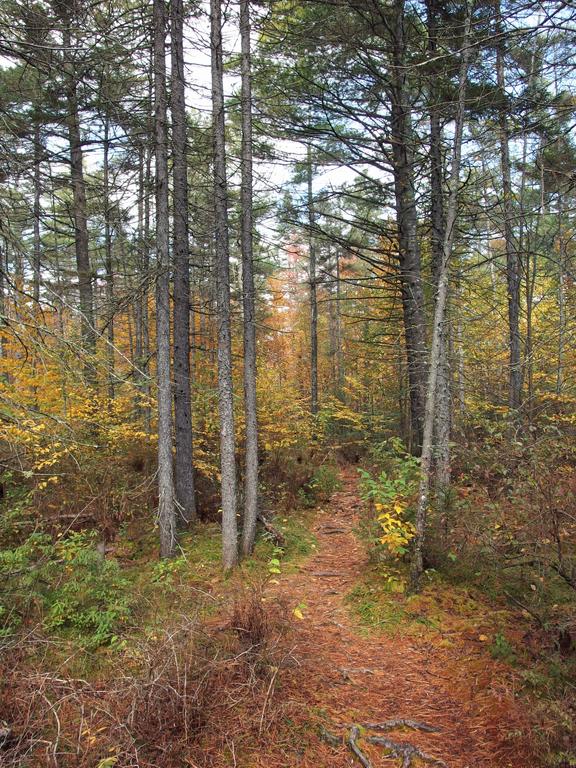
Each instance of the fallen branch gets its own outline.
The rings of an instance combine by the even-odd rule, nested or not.
[[[262,512],[259,512],[257,516],[258,521],[260,521],[266,531],[270,536],[276,546],[283,547],[285,546],[285,538],[283,534],[268,520]]]
[[[4,721],[0,721],[0,749],[4,749],[8,747],[10,742],[12,738],[12,730],[8,724]]]
[[[545,623],[541,616],[535,611],[508,592],[504,590],[504,593],[508,599],[535,619],[538,625],[541,629],[545,628]]]

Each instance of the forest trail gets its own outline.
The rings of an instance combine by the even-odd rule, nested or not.
[[[342,470],[342,487],[316,516],[314,526],[318,549],[295,572],[283,575],[272,593],[291,607],[305,603],[303,620],[295,619],[290,638],[295,663],[283,674],[280,697],[305,718],[324,717],[327,731],[343,736],[347,724],[404,718],[424,722],[440,729],[436,734],[405,729],[383,734],[396,741],[412,743],[451,768],[526,768],[537,765],[533,759],[520,753],[521,746],[511,743],[510,736],[524,725],[520,704],[515,699],[503,667],[493,660],[482,646],[457,637],[448,649],[433,639],[363,631],[344,599],[369,566],[365,549],[352,531],[359,521],[360,504],[356,470],[348,467]],[[269,760],[272,764],[341,768],[360,764],[344,744],[335,748],[318,738],[302,746],[297,762]],[[373,766],[409,764],[384,758],[382,747],[367,746],[361,741],[362,749],[371,756]],[[411,765],[425,765],[419,760]]]

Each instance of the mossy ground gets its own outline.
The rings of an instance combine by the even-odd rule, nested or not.
[[[406,564],[394,562],[372,562],[359,581],[346,595],[346,604],[357,623],[358,633],[366,635],[381,634],[447,649],[461,655],[472,654],[488,657],[502,666],[503,674],[509,674],[533,716],[535,737],[539,741],[546,765],[568,767],[576,764],[576,754],[573,749],[576,661],[574,654],[564,654],[548,633],[546,624],[538,626],[532,615],[510,601],[510,595],[522,594],[521,585],[508,583],[506,593],[496,588],[502,577],[500,573],[490,571],[482,582],[477,572],[464,571],[462,564],[447,563],[444,571],[429,571],[421,594],[407,595],[408,572]],[[550,594],[556,597],[561,605],[566,599],[566,590],[557,585],[550,587]],[[544,605],[542,610],[552,609],[553,605]]]

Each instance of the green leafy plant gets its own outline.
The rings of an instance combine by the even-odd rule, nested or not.
[[[512,646],[502,632],[497,632],[494,636],[490,649],[490,653],[493,658],[509,663],[514,663],[516,656]]]
[[[359,467],[360,481],[360,494],[362,499],[367,502],[386,504],[393,502],[399,497],[410,497],[416,492],[419,469],[419,460],[407,452],[399,439],[393,438],[387,441],[374,445],[371,450],[371,461],[377,469],[372,472]]]
[[[53,564],[55,553],[51,537],[41,532],[33,532],[20,545],[0,550],[0,576],[3,586],[0,602],[0,639],[8,638],[16,631],[29,611],[35,606],[43,605],[46,601],[54,569]]]
[[[401,441],[394,438],[384,443],[375,445],[371,452],[372,459],[381,468],[379,474],[360,467],[360,494],[363,501],[369,505],[376,515],[378,526],[378,543],[384,546],[387,552],[394,557],[401,557],[407,553],[410,542],[414,536],[415,530],[411,519],[410,501],[416,491],[419,467],[418,460],[407,453]]]
[[[267,563],[268,573],[273,576],[281,573],[281,558],[284,554],[284,550],[282,547],[274,546],[272,553],[272,556]]]
[[[177,577],[182,573],[187,564],[187,559],[183,556],[170,559],[162,559],[154,565],[152,572],[151,581],[155,583],[160,583],[172,585]]]
[[[117,635],[119,626],[128,618],[130,610],[129,583],[123,576],[117,562],[103,558],[96,548],[97,532],[76,532],[55,541],[48,534],[36,531],[17,546],[0,550],[0,576],[5,586],[0,603],[0,639],[10,637],[30,613],[36,612],[46,631],[68,630],[78,635],[84,645],[91,648],[110,643],[119,643]]]
[[[103,558],[95,547],[96,532],[77,532],[56,544],[56,554],[64,569],[66,577],[48,597],[48,609],[45,624],[49,630],[70,629],[81,635],[87,647],[94,648],[104,644],[119,642],[116,633],[118,628],[130,615],[129,582],[122,574],[116,561]]]
[[[341,482],[339,477],[337,468],[331,465],[323,464],[317,468],[308,484],[308,488],[315,502],[324,501],[328,500],[334,493],[341,489]]]

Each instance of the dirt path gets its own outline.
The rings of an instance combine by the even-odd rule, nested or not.
[[[408,741],[443,761],[451,768],[528,768],[536,764],[511,743],[510,735],[523,726],[522,716],[502,666],[494,662],[484,649],[471,648],[464,639],[448,650],[422,638],[361,632],[344,599],[368,566],[364,549],[353,533],[360,507],[354,470],[344,469],[342,490],[336,493],[315,520],[318,551],[302,565],[297,573],[284,575],[274,592],[291,606],[305,602],[304,620],[296,621],[291,639],[295,664],[283,678],[280,696],[292,709],[309,718],[327,716],[327,726],[333,731],[351,722],[377,722],[394,718],[406,718],[425,722],[441,729],[437,734],[406,731],[389,734],[395,740]],[[359,764],[345,746],[334,748],[314,737],[298,747],[287,745],[283,751],[283,765],[314,766],[318,768],[337,768]],[[370,748],[374,767],[400,765],[402,761],[385,760],[380,749]]]

